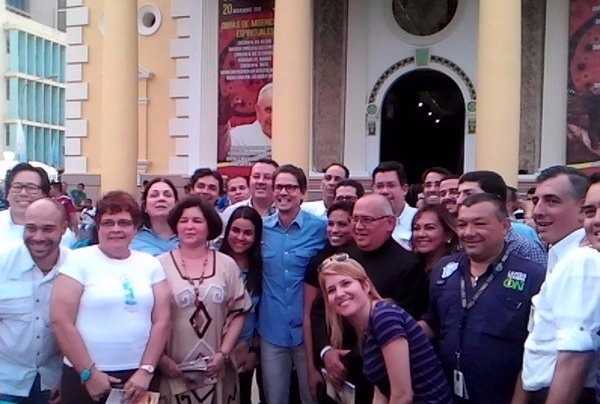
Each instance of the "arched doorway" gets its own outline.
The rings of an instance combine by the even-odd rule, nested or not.
[[[380,161],[396,160],[402,162],[406,167],[409,183],[419,183],[422,172],[427,168],[433,166],[444,167],[457,174],[461,174],[464,166],[465,103],[460,89],[450,77],[438,71],[429,69],[419,69],[407,73],[398,78],[390,87],[382,103],[381,120]]]

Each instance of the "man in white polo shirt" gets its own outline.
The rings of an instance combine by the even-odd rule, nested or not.
[[[61,238],[68,227],[62,206],[50,199],[44,198],[32,202],[25,211],[23,240],[12,244],[0,252],[0,402],[17,403],[58,403],[58,387],[61,375],[62,357],[50,325],[49,300],[54,280],[68,255],[68,249],[59,246]]]

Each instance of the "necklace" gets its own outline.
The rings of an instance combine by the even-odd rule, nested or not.
[[[182,276],[192,287],[194,291],[195,297],[195,304],[197,307],[200,303],[200,285],[203,283],[207,265],[208,263],[208,251],[203,261],[201,274],[199,278],[193,278],[188,275],[188,271],[187,269],[186,262],[180,250],[179,253],[183,271],[182,272]]]

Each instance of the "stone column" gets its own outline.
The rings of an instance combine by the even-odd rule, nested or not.
[[[274,44],[273,103],[272,128],[272,154],[274,159],[280,163],[291,163],[305,170],[308,175],[309,161],[309,148],[311,132],[311,122],[310,105],[311,101],[312,65],[311,47],[312,43],[312,1],[278,1],[275,11]]]
[[[102,118],[100,147],[101,165],[100,173],[102,194],[113,190],[124,190],[136,194],[136,188],[138,136],[138,57],[137,34],[137,0],[104,0],[104,33],[102,59],[102,91],[101,114]]]
[[[476,158],[477,170],[483,169],[492,170],[501,174],[509,185],[516,186],[518,180],[520,114],[521,62],[521,0],[496,1],[492,0],[481,0],[479,4],[479,22],[478,45]]]

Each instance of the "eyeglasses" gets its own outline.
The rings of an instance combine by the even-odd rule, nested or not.
[[[299,185],[293,184],[275,184],[274,189],[276,191],[280,192],[285,189],[288,192],[293,192],[299,189],[300,187]]]
[[[12,183],[10,187],[10,191],[14,193],[19,193],[24,189],[25,189],[27,193],[31,194],[39,192],[41,190],[41,186],[31,183]]]
[[[115,225],[121,228],[125,228],[130,227],[134,224],[132,220],[122,219],[115,221],[110,219],[106,219],[99,222],[100,227],[110,228],[115,226]]]
[[[317,270],[318,270],[319,273],[325,266],[334,262],[338,262],[339,263],[344,262],[350,259],[350,257],[348,253],[337,253],[325,259],[319,266]]]
[[[355,224],[361,223],[365,226],[370,226],[374,224],[374,222],[390,217],[389,215],[386,215],[378,217],[364,216],[352,216],[351,219],[352,223]]]

